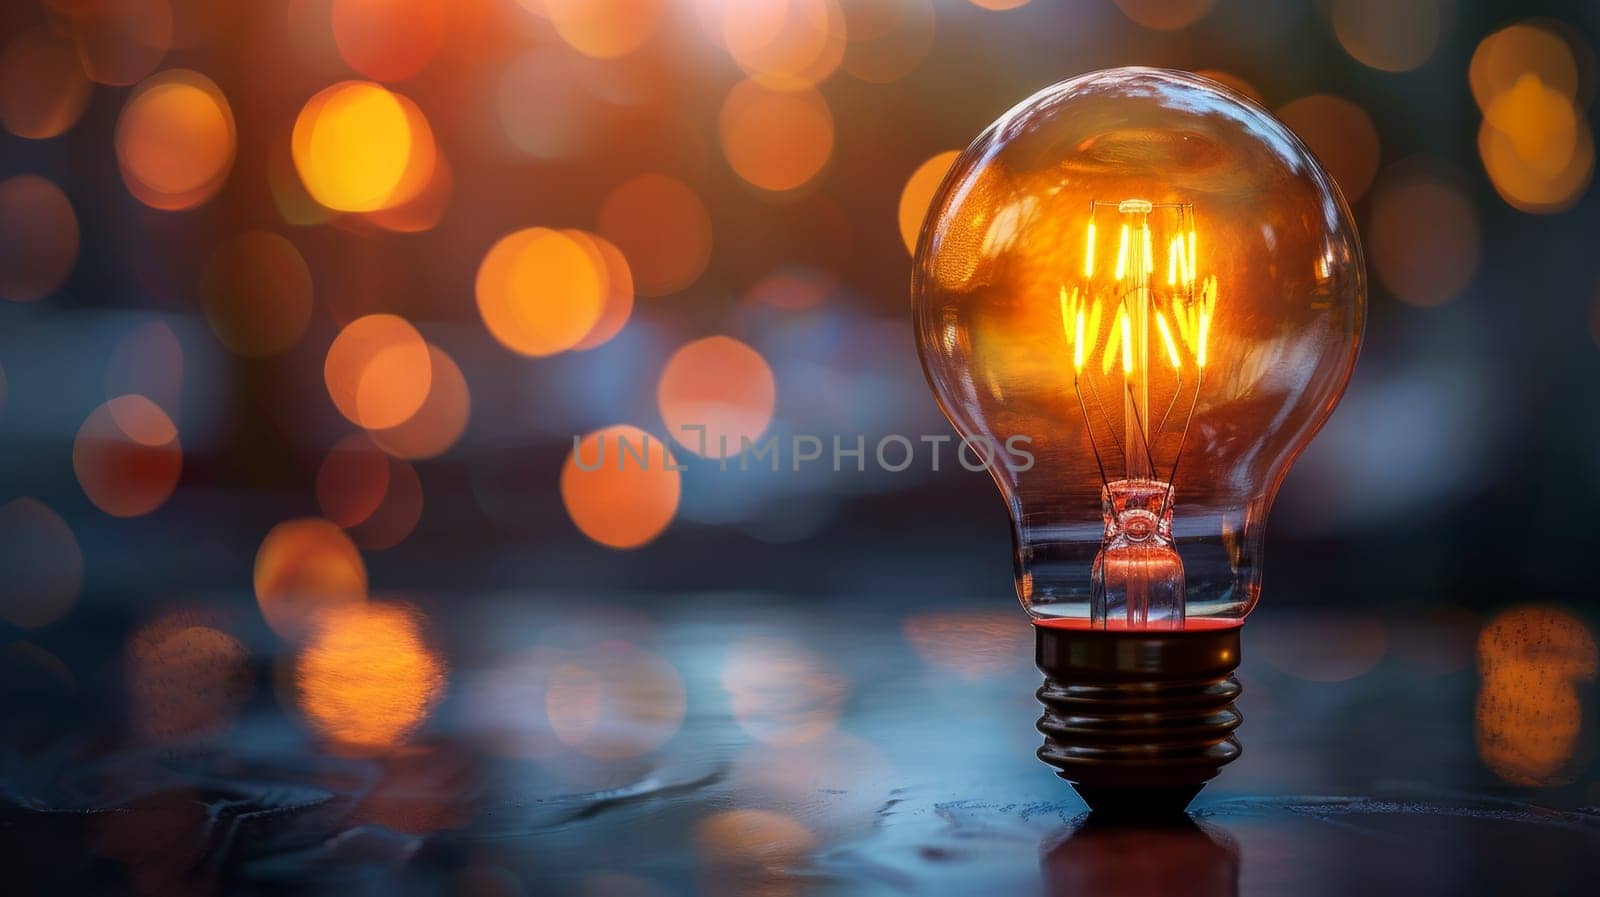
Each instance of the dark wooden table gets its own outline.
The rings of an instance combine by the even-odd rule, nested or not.
[[[1263,614],[1245,629],[1243,757],[1202,793],[1185,823],[1139,827],[1099,821],[1037,760],[1030,631],[1018,610],[998,604],[894,614],[845,602],[819,607],[754,598],[676,596],[635,611],[511,594],[428,608],[449,682],[426,722],[404,745],[372,756],[333,748],[307,720],[289,656],[268,633],[244,626],[239,638],[252,649],[253,692],[223,724],[189,738],[142,739],[111,665],[65,700],[49,683],[10,678],[0,849],[10,893],[206,894],[262,893],[530,895],[793,894],[1163,895],[1594,894],[1600,886],[1600,810],[1594,809],[1594,769],[1576,756],[1562,785],[1509,784],[1481,757],[1477,699],[1482,686],[1470,635],[1441,617],[1370,617],[1354,629],[1316,616]]]

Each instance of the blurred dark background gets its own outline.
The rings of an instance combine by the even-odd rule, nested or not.
[[[1053,801],[1052,819],[1076,810],[1032,758],[1029,632],[1013,595],[1006,511],[987,478],[954,462],[875,471],[870,448],[882,435],[949,433],[922,380],[908,318],[909,243],[951,154],[1035,89],[1094,68],[1140,64],[1199,71],[1252,97],[1299,132],[1339,182],[1361,228],[1371,276],[1365,346],[1343,404],[1286,481],[1270,521],[1263,600],[1246,631],[1246,758],[1208,794],[1475,794],[1567,811],[1597,802],[1593,502],[1600,496],[1600,266],[1592,120],[1600,7],[1588,2],[1172,0],[267,0],[20,0],[0,18],[0,587],[7,721],[4,795],[13,844],[93,845],[92,889],[210,888],[240,867],[189,859],[152,871],[140,863],[185,841],[187,806],[314,802],[281,782],[360,799],[281,844],[246,826],[252,880],[296,880],[307,844],[358,823],[403,833],[359,855],[406,861],[426,834],[467,831],[503,839],[484,786],[514,761],[528,814],[508,829],[590,851],[596,839],[640,838],[640,857],[676,848],[673,819],[693,827],[704,863],[748,865],[752,830],[763,875],[818,855],[831,881],[924,881],[915,861],[888,877],[850,864],[851,849],[883,856],[827,782],[901,783],[919,807],[978,794]],[[780,473],[668,442],[682,472],[568,478],[575,437],[625,425],[664,439],[683,421],[785,445]],[[33,812],[147,807],[177,828],[156,846]],[[794,434],[867,441],[868,470],[787,469]],[[490,875],[457,843],[435,868],[529,884],[573,871],[495,859]],[[819,791],[808,791],[739,751],[805,746]],[[638,796],[667,800],[574,835],[561,796],[581,819]],[[686,874],[640,862],[635,878],[677,889]],[[932,738],[947,746],[902,760],[905,742]]]

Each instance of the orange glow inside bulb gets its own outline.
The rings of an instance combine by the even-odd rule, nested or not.
[[[1331,180],[1301,143],[1268,113],[1213,83],[1175,72],[1132,68],[1093,73],[1049,88],[1015,107],[961,156],[934,198],[913,274],[913,304],[924,369],[942,408],[960,434],[1001,444],[1016,434],[1032,439],[1038,463],[1025,471],[989,466],[1012,516],[1017,595],[1033,618],[1106,628],[1174,629],[1242,619],[1259,595],[1263,520],[1284,473],[1338,401],[1353,365],[1364,319],[1365,285],[1355,227]]]

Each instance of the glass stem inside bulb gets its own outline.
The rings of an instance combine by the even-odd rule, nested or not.
[[[1130,218],[1132,243],[1129,249],[1123,297],[1123,334],[1127,356],[1124,365],[1124,437],[1126,478],[1130,481],[1148,480],[1156,476],[1150,452],[1149,387],[1149,340],[1151,301],[1150,282],[1152,259],[1149,215],[1152,207],[1148,201],[1134,199],[1121,202],[1118,210]]]
[[[1152,478],[1130,478],[1107,483],[1102,492],[1102,508],[1105,527],[1102,544],[1093,566],[1091,585],[1091,626],[1104,629],[1184,629],[1186,588],[1184,566],[1172,540],[1172,518],[1171,485]]]
[[[1133,199],[1121,201],[1117,210],[1129,219],[1119,257],[1123,391],[1123,451],[1125,478],[1104,484],[1102,499],[1105,529],[1102,545],[1094,563],[1091,588],[1091,622],[1096,628],[1181,629],[1185,623],[1185,576],[1182,562],[1171,540],[1172,484],[1159,478],[1151,452],[1153,438],[1150,416],[1150,334],[1152,327],[1151,275],[1154,261],[1149,217],[1153,206],[1149,201]]]

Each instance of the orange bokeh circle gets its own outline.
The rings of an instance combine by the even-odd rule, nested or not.
[[[561,497],[571,520],[587,537],[605,546],[624,549],[640,547],[656,538],[671,522],[677,511],[681,486],[674,459],[661,440],[637,428],[625,425],[614,425],[583,436],[562,468],[560,483]]]
[[[231,109],[220,89],[207,76],[188,70],[166,70],[140,83],[130,95],[118,118],[114,140],[119,165],[129,192],[146,205],[168,211],[189,209],[204,203],[218,192],[231,170],[237,148],[237,132]]]
[[[254,591],[262,614],[273,631],[285,639],[299,640],[310,632],[321,612],[367,600],[367,571],[358,549],[338,524],[319,518],[301,518],[280,522],[267,533],[257,551],[253,574]]]
[[[490,248],[479,268],[475,284],[475,293],[480,314],[491,335],[508,348],[528,356],[548,356],[574,347],[589,333],[601,316],[604,292],[602,262],[569,234],[537,227],[519,230],[505,236]]]
[[[101,510],[116,517],[132,517],[150,513],[166,501],[175,488],[182,470],[182,454],[176,426],[162,409],[145,396],[132,394],[116,397],[96,408],[78,431],[73,448],[73,469],[87,497]]]
[[[372,314],[356,319],[344,328],[329,347],[324,367],[324,377],[329,394],[338,410],[350,421],[365,428],[380,429],[398,426],[415,415],[427,399],[432,379],[431,358],[427,344],[415,327],[399,316],[388,314]]]
[[[661,174],[645,174],[623,183],[609,193],[598,214],[598,232],[620,249],[630,265],[637,293],[647,296],[663,296],[682,290],[695,282],[704,271],[710,259],[712,247],[712,227],[709,214],[698,195],[680,180]]]

